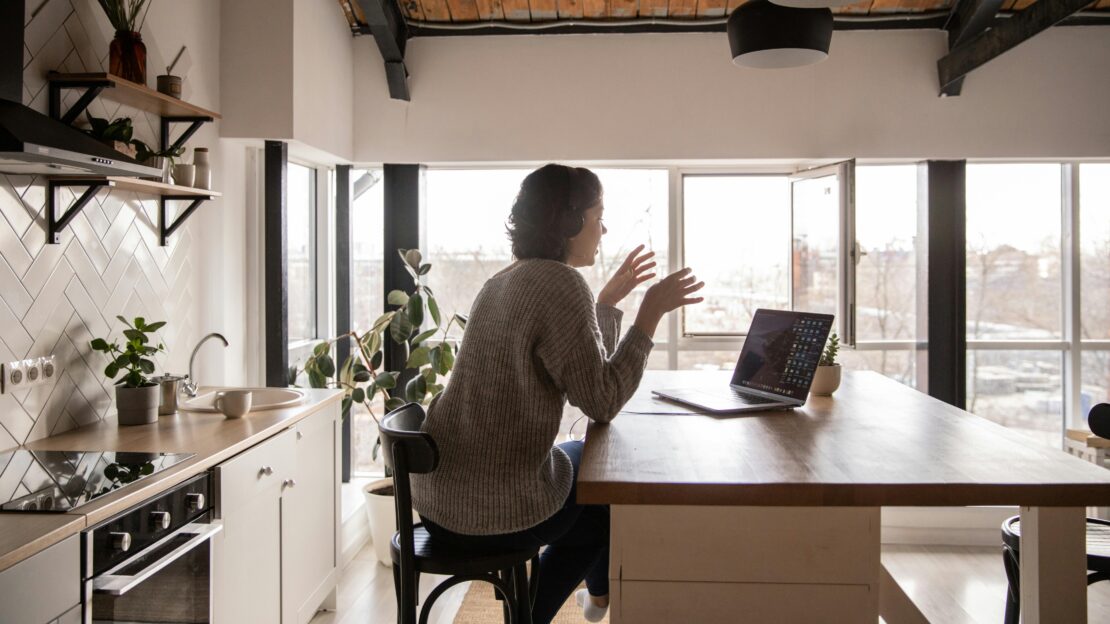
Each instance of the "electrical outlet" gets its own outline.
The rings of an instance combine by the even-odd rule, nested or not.
[[[42,372],[40,359],[32,359],[24,360],[23,365],[24,374],[26,381],[26,385],[31,386],[42,384]]]
[[[21,389],[27,385],[22,361],[16,361],[3,364],[0,368],[0,379],[2,379],[2,386],[0,386],[0,391],[5,392],[10,392]]]
[[[56,360],[54,354],[46,357],[41,358],[42,381],[45,383],[52,381],[57,371]]]

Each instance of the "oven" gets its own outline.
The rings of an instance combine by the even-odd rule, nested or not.
[[[189,480],[158,496],[84,531],[82,537],[83,624],[130,623],[173,623],[206,624],[212,621],[212,537],[222,529],[222,523],[213,519],[210,473],[205,473]]]

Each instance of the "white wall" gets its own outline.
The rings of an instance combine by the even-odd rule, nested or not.
[[[349,25],[335,0],[294,0],[293,47],[295,51],[293,64],[294,86],[294,138],[303,143],[330,153],[344,160],[351,160],[353,153],[353,38]]]
[[[388,100],[383,64],[370,36],[355,39],[355,158],[363,162],[404,162],[589,160],[827,158],[1110,157],[1110,117],[1104,109],[1110,98],[1110,27],[1060,27],[1044,33],[969,75],[960,98],[938,98],[936,63],[946,48],[941,31],[835,32],[829,59],[819,65],[791,70],[762,71],[732,66],[724,34],[437,37],[410,40],[406,57],[412,103]]]

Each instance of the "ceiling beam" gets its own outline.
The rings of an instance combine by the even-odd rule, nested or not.
[[[942,96],[955,83],[974,70],[1091,4],[1093,0],[1039,0],[1005,21],[964,41],[938,61],[938,74]]]
[[[410,95],[407,83],[408,72],[404,62],[406,42],[409,35],[406,23],[395,0],[357,0],[366,20],[364,32],[368,31],[374,37],[385,65],[386,77],[391,99],[410,101]]]
[[[988,29],[992,24],[1002,4],[1002,0],[957,0],[952,8],[945,26],[948,36],[948,50],[952,51]],[[941,96],[956,96],[960,95],[963,82],[963,76],[941,88]]]

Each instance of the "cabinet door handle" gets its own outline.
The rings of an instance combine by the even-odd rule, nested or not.
[[[299,440],[303,438],[303,432],[298,430],[296,433],[296,439]]]
[[[260,476],[269,476],[273,474],[273,470],[271,466],[263,466],[260,470]]]
[[[296,486],[296,481],[293,479],[288,479],[283,482],[283,487],[291,488]]]

